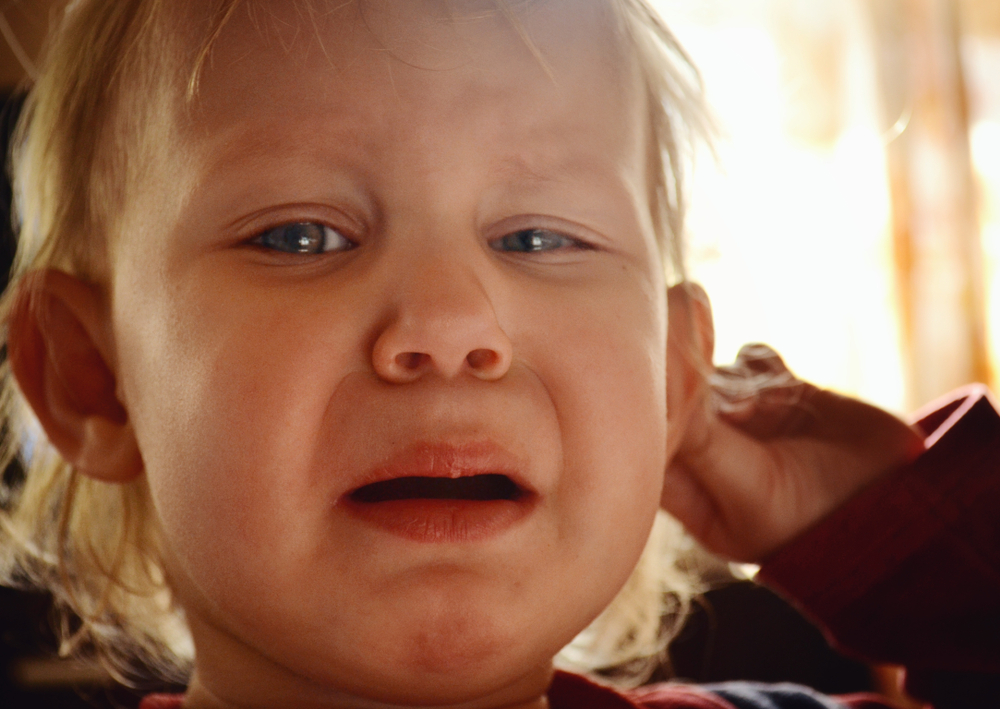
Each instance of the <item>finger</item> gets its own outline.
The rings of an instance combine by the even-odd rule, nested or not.
[[[778,390],[795,385],[798,381],[788,369],[779,355],[769,346],[757,343],[745,345],[741,348],[733,364],[719,367],[711,377],[711,385],[720,397],[727,402],[736,403],[753,398],[763,390]]]
[[[764,441],[776,438],[810,435],[815,431],[819,421],[821,407],[816,406],[815,398],[821,391],[806,382],[796,382],[777,389],[762,389],[752,397],[739,402],[730,402],[720,397],[716,399],[716,410],[719,417],[726,422],[758,440]]]
[[[661,506],[679,520],[706,548],[730,558],[747,561],[760,558],[787,534],[771,529],[776,520],[765,511],[776,506],[783,509],[797,509],[796,501],[785,499],[786,491],[777,486],[774,474],[775,461],[769,446],[716,419],[700,441],[693,441],[674,458],[666,471]]]
[[[788,369],[781,357],[769,346],[757,343],[743,346],[732,365],[718,368],[711,380],[714,409],[723,420],[754,437],[762,440],[805,433],[813,424],[815,410],[810,401],[817,389],[811,385],[797,379]]]

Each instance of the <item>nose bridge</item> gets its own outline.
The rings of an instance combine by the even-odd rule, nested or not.
[[[396,302],[397,324],[419,350],[439,360],[464,357],[462,350],[469,347],[490,329],[498,328],[493,304],[481,280],[472,268],[455,264],[441,257],[416,262],[407,278],[402,280]]]
[[[443,248],[411,258],[404,276],[400,278],[400,291],[397,306],[401,313],[414,317],[422,317],[435,320],[442,316],[456,318],[474,315],[476,310],[484,306],[489,299],[480,275],[473,264],[468,263],[468,258],[454,258]]]
[[[429,248],[417,253],[410,252],[389,282],[391,310],[387,321],[378,334],[372,354],[374,367],[382,377],[392,381],[411,381],[432,372],[450,379],[467,371],[483,380],[502,377],[511,362],[510,343],[498,320],[494,299],[474,253],[458,255],[462,247]]]

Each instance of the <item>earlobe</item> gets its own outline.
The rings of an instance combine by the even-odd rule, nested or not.
[[[710,303],[707,295],[700,285],[690,282],[683,282],[670,288],[668,292],[667,394],[668,428],[667,448],[668,460],[673,458],[691,427],[704,417],[709,385],[708,376],[713,369],[714,327]]]
[[[82,473],[107,482],[126,482],[141,474],[143,466],[127,412],[117,397],[114,367],[110,364],[112,351],[108,316],[101,293],[96,287],[61,271],[47,270],[31,274],[21,280],[8,322],[8,354],[12,370],[20,388],[50,440],[66,461]]]

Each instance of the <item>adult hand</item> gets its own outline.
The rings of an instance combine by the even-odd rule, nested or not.
[[[744,346],[734,364],[701,374],[695,404],[687,410],[683,436],[667,470],[661,505],[682,522],[708,550],[737,561],[759,562],[827,515],[863,488],[913,460],[924,450],[922,437],[901,420],[877,407],[815,387],[794,377],[774,350],[760,344]],[[686,284],[682,292],[671,288],[671,315],[674,319],[680,301],[685,309],[709,307],[701,289]],[[681,316],[679,327],[693,327],[699,318]],[[674,335],[674,347],[700,339]]]

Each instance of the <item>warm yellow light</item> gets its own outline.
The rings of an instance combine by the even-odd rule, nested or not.
[[[693,181],[689,231],[692,242],[692,276],[704,284],[714,302],[717,332],[717,362],[729,362],[744,341],[764,341],[778,349],[795,372],[821,385],[857,395],[894,410],[902,410],[905,398],[889,237],[890,211],[884,156],[884,131],[880,128],[871,86],[861,82],[848,86],[850,106],[840,136],[831,143],[808,142],[794,136],[787,127],[788,108],[797,100],[796,87],[783,84],[782,63],[796,59],[782,55],[761,8],[757,18],[743,6],[735,20],[719,5],[710,23],[677,14],[678,6],[670,2],[666,16],[705,77],[709,99],[724,128],[717,166],[708,154],[701,155]],[[845,34],[862,47],[845,53],[845,62],[866,62],[863,33]]]
[[[970,128],[970,144],[972,163],[979,179],[980,189],[979,211],[985,277],[987,337],[992,361],[991,368],[994,373],[1000,372],[1000,287],[1000,122],[989,120],[980,120]]]

